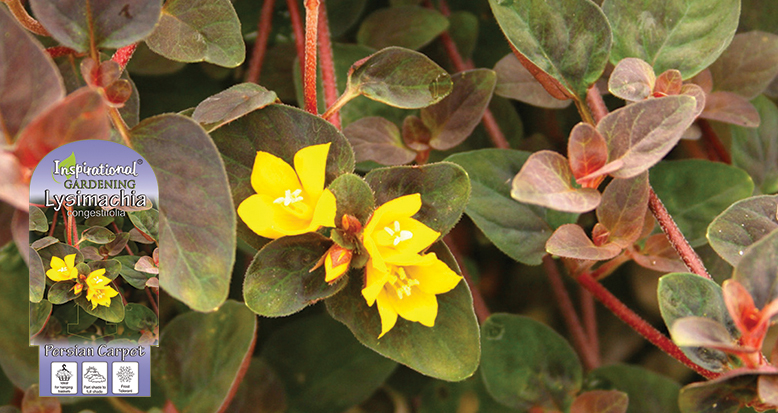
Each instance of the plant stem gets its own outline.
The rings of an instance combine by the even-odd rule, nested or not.
[[[573,100],[581,118],[585,122],[591,124],[592,126],[596,126],[596,123],[585,101],[581,101],[576,95]]]
[[[119,234],[121,231],[118,227],[115,222],[112,222],[111,224],[116,234]],[[129,245],[125,244],[125,248],[128,253],[128,255],[133,256],[134,256],[133,252],[132,251],[129,247]]]
[[[73,55],[79,55],[80,53],[73,49],[63,46],[55,46],[44,49],[49,55],[52,59],[64,56]]]
[[[322,118],[327,119],[331,117],[357,95],[353,94],[348,88],[338,99],[329,106],[322,116]]]
[[[326,7],[323,4],[320,8],[319,25],[318,39],[322,74],[322,80],[324,91],[325,103],[327,107],[331,107],[338,99],[337,81],[336,77],[331,39]],[[338,129],[341,130],[341,121],[339,112],[337,111],[326,118],[329,121]]]
[[[595,83],[588,89],[586,98],[587,104],[592,113],[595,124],[599,123],[602,118],[606,116],[609,112],[597,87]]]
[[[155,299],[154,299],[153,295],[149,289],[149,287],[146,287],[145,290],[147,294],[147,296],[152,306],[155,313],[159,316],[159,309]]]
[[[579,290],[579,294],[582,316],[586,334],[589,340],[589,345],[592,350],[592,353],[597,357],[596,361],[598,365],[601,363],[600,356],[600,349],[597,324],[596,311],[593,295],[587,290],[580,286]]]
[[[316,82],[317,72],[317,51],[318,29],[318,23],[320,0],[305,0],[304,4],[306,11],[305,34],[305,58],[303,78],[304,92],[305,110],[313,114],[318,114],[317,86]]]
[[[21,2],[21,0],[1,0],[7,4],[12,14],[21,25],[29,31],[38,35],[50,37],[50,33],[36,20],[28,14],[24,6]]]
[[[719,376],[719,373],[713,372],[703,368],[692,362],[671,340],[656,329],[631,310],[599,283],[591,277],[589,273],[583,273],[577,277],[578,282],[591,293],[604,305],[629,326],[653,344],[669,355],[706,378],[713,379]]]
[[[448,247],[455,259],[460,270],[472,293],[474,310],[480,325],[482,324],[490,317],[491,313],[486,304],[477,285],[473,281],[466,267],[456,242],[450,234],[447,234],[444,238],[444,242]]]
[[[267,48],[267,45],[272,25],[272,19],[275,0],[264,0],[259,19],[257,29],[258,34],[255,41],[246,77],[246,82],[259,83],[261,69]]]
[[[294,34],[295,42],[300,68],[301,76],[305,71],[305,37],[301,14],[297,1],[298,0],[287,0],[287,7],[290,14],[290,19]]]
[[[706,119],[698,118],[697,123],[702,132],[702,137],[708,147],[711,148],[721,162],[728,164],[732,163],[731,157],[727,150],[710,124]]]
[[[571,299],[564,285],[563,281],[556,264],[549,254],[543,256],[543,265],[548,277],[550,283],[558,306],[562,314],[566,325],[572,337],[573,342],[587,370],[591,370],[599,366],[598,355],[594,353],[591,343],[575,310]]]
[[[57,223],[57,219],[59,212],[58,210],[55,210],[53,215],[52,224],[49,230],[48,235],[49,237],[53,236]]]
[[[127,64],[133,55],[137,47],[137,42],[123,47],[119,49],[117,49],[111,59],[119,64],[121,68],[125,68]]]
[[[712,279],[708,273],[701,259],[690,245],[679,229],[671,216],[652,188],[650,188],[649,195],[649,207],[670,242],[690,271],[700,276],[708,279]]]
[[[123,139],[126,146],[132,147],[131,142],[130,133],[128,127],[119,113],[117,108],[109,108],[109,114],[113,124]]]

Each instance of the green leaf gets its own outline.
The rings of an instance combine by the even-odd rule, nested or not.
[[[587,88],[599,78],[606,65],[611,44],[611,29],[605,16],[596,3],[589,0],[539,0],[519,1],[489,0],[492,10],[500,26],[511,44],[534,65],[558,81],[581,100],[585,98]]]
[[[569,413],[625,413],[628,407],[629,399],[626,393],[614,390],[594,390],[581,393],[573,402]]]
[[[617,63],[608,81],[608,90],[615,96],[628,101],[639,101],[647,98],[652,95],[656,82],[656,78],[654,70],[649,64],[639,58],[627,57]]]
[[[567,411],[582,386],[582,367],[574,350],[563,338],[548,326],[527,317],[507,314],[493,314],[482,326],[482,341],[483,355],[481,365],[482,376],[487,389],[494,398],[507,406],[523,410],[527,410],[533,407],[540,407],[550,410]]]
[[[449,27],[453,27],[457,29],[449,32],[455,44],[460,55],[465,59],[470,59],[477,45],[479,34],[479,21],[477,16],[467,11],[458,10],[452,12],[448,17],[449,23]]]
[[[29,123],[25,129],[19,134],[14,152],[22,165],[33,169],[43,157],[54,149],[64,144],[79,140],[88,139],[104,140],[109,137],[110,127],[108,115],[108,109],[98,91],[87,88],[82,88],[70,94],[62,100],[51,106]]]
[[[762,93],[773,79],[778,75],[778,35],[757,31],[736,34],[727,50],[709,67],[713,80],[714,90],[733,92],[747,99],[753,99]]]
[[[88,228],[82,232],[81,239],[87,241],[97,244],[108,244],[116,239],[116,234],[104,227],[100,226],[97,226]]]
[[[745,252],[742,258],[735,267],[732,278],[744,286],[751,294],[756,308],[763,308],[778,297],[778,231],[773,231],[768,235],[750,246]]]
[[[127,327],[135,331],[146,330],[151,330],[159,324],[157,314],[147,307],[141,304],[133,303],[128,303],[125,309],[125,317],[124,322]]]
[[[40,302],[36,303],[31,302],[29,306],[29,334],[30,338],[36,335],[43,329],[51,314],[52,310],[52,303],[47,300],[41,300]]]
[[[495,64],[494,69],[497,75],[497,80],[494,92],[496,95],[520,101],[535,106],[552,109],[564,108],[570,105],[571,100],[564,100],[558,99],[549,94],[546,90],[524,66],[519,61],[513,53],[507,55]]]
[[[480,357],[479,334],[477,322],[473,310],[470,290],[463,280],[452,290],[447,293],[436,296],[438,303],[438,311],[434,327],[428,327],[398,317],[396,325],[380,339],[381,323],[376,306],[368,307],[361,293],[363,282],[360,272],[352,271],[347,285],[342,292],[326,300],[328,312],[337,320],[346,325],[361,343],[382,355],[426,375],[450,381],[457,381],[471,376],[478,366]],[[455,261],[443,243],[436,243],[429,250],[459,274]]]
[[[43,295],[46,284],[46,269],[44,269],[42,260],[37,250],[32,247],[29,250],[29,301],[35,303],[39,302],[43,299]]]
[[[195,108],[192,119],[199,123],[207,125],[206,129],[210,132],[250,112],[264,107],[275,102],[277,98],[276,93],[268,90],[261,86],[254,83],[242,83],[233,86],[221,92],[206,99]]]
[[[114,222],[114,217],[108,216],[96,216],[88,218],[84,221],[84,225],[89,226],[87,227],[100,226],[105,227],[109,225]],[[60,162],[60,166],[64,165]],[[76,158],[73,158],[74,163]],[[75,163],[72,164],[75,165]]]
[[[417,193],[421,194],[422,207],[413,217],[432,229],[444,235],[454,227],[459,220],[470,196],[470,182],[464,169],[455,164],[447,162],[438,163],[419,166],[405,166],[374,169],[365,176],[365,180],[375,192],[376,205],[381,205],[393,199],[406,195]]]
[[[160,284],[163,289],[195,310],[212,311],[218,308],[227,297],[236,248],[235,225],[235,209],[232,203],[224,165],[210,137],[192,120],[177,114],[165,114],[146,119],[131,130],[133,148],[149,162],[158,178],[160,199],[159,242],[166,247],[161,250],[160,259],[165,276],[160,278]]]
[[[282,237],[267,244],[258,252],[247,270],[243,286],[243,294],[247,307],[256,313],[268,317],[278,317],[293,314],[312,304],[335,294],[347,284],[342,281],[331,284],[325,283],[325,270],[323,265],[314,271],[310,271],[324,255],[332,244],[331,240],[317,233],[307,233],[302,235]]]
[[[53,304],[58,305],[66,303],[77,298],[80,294],[75,294],[72,288],[76,285],[76,281],[61,281],[55,283],[48,289],[47,300]]]
[[[696,99],[686,95],[679,95],[641,101],[616,110],[605,116],[597,125],[597,129],[607,142],[609,151],[608,164],[620,161],[624,164],[610,174],[616,178],[630,178],[647,170],[662,159],[676,144],[694,120],[696,113]]]
[[[41,209],[33,205],[30,205],[29,210],[29,231],[44,232],[48,231],[49,226],[47,218]]]
[[[392,122],[384,118],[371,116],[359,119],[344,128],[343,133],[348,139],[354,150],[356,162],[373,161],[386,165],[401,165],[411,162],[416,156],[416,152],[410,149],[404,144],[399,128]]]
[[[682,73],[683,79],[689,79],[713,63],[729,45],[735,33],[740,13],[740,0],[671,0],[662,2],[622,0],[605,0],[601,6],[613,29],[614,36],[610,59],[614,65],[626,57],[637,57],[649,63],[654,69],[655,73],[662,73],[669,69],[677,69]]]
[[[546,252],[545,245],[553,230],[548,215],[550,211],[544,208],[515,201],[510,195],[510,181],[520,169],[530,154],[526,152],[511,150],[484,149],[452,155],[446,160],[459,164],[468,172],[472,187],[472,194],[465,212],[493,243],[502,251],[513,259],[528,265],[539,265]],[[572,222],[577,215],[566,214]]]
[[[695,247],[706,243],[705,234],[708,226],[715,217],[736,201],[747,197],[753,192],[753,183],[748,175],[740,169],[721,163],[702,160],[662,161],[650,170],[650,182],[657,195],[691,245]],[[704,181],[707,185],[699,185]]]
[[[262,356],[278,374],[279,378],[285,384],[289,412],[322,413],[340,413],[363,402],[381,386],[395,369],[396,363],[372,351],[361,344],[350,333],[348,329],[325,314],[319,314],[292,323],[275,332],[265,344]],[[306,378],[301,382],[300,377]]]
[[[700,347],[732,352],[742,350],[742,347],[738,343],[737,337],[733,336],[724,325],[709,318],[703,317],[685,317],[675,321],[670,328],[670,333],[675,343],[681,348],[696,347]]]
[[[680,392],[678,403],[682,412],[687,413],[701,413],[705,412],[726,413],[734,413],[739,412],[741,408],[758,398],[757,387],[760,376],[758,369],[739,369],[727,373],[714,380],[695,383],[685,386]],[[763,368],[767,374],[774,375],[774,369]],[[715,409],[711,410],[711,405],[715,405]]]
[[[567,212],[580,213],[591,211],[599,205],[602,195],[594,188],[577,188],[573,186],[573,173],[567,159],[556,152],[545,150],[534,153],[528,158],[517,175],[512,180],[511,197],[520,202],[528,203]]]
[[[4,64],[0,66],[0,114],[3,118],[4,126],[7,141],[13,141],[14,137],[31,121],[53,104],[65,96],[63,81],[51,59],[44,50],[43,46],[29,33],[3,8],[0,12],[0,55],[4,56]]]
[[[255,192],[250,179],[257,151],[264,151],[279,157],[292,166],[294,154],[304,147],[331,142],[326,169],[325,186],[332,182],[336,177],[344,173],[354,171],[354,156],[344,136],[331,124],[325,120],[299,109],[284,105],[273,104],[245,115],[214,131],[212,137],[224,161],[224,162],[235,207]],[[239,219],[238,233],[241,238],[256,248],[260,248],[267,241],[257,235]]]
[[[151,276],[151,275],[134,270],[135,265],[140,257],[136,256],[118,256],[114,258],[122,264],[121,269],[119,273],[124,280],[126,282],[137,289],[144,289],[147,281]]]
[[[417,50],[429,43],[449,27],[448,19],[436,10],[414,6],[401,6],[376,10],[364,19],[357,34],[357,43],[376,49],[380,49],[391,46],[397,46],[413,50]]]
[[[258,357],[253,357],[250,362],[249,368],[239,386],[227,410],[234,413],[282,413],[287,411],[287,406],[285,390],[277,374],[270,366],[266,360]]]
[[[18,388],[27,388],[34,383],[38,383],[38,349],[29,346],[29,319],[24,316],[28,304],[25,293],[28,289],[28,270],[14,243],[10,242],[0,250],[0,266],[3,270],[4,285],[0,292],[0,317],[3,321],[3,334],[0,334],[0,366],[9,380]]]
[[[354,63],[349,71],[347,92],[354,96],[361,94],[369,98],[395,107],[409,109],[423,108],[438,102],[448,95],[452,89],[452,81],[450,76],[439,66],[423,54],[410,50],[398,47],[387,47],[362,60]]]
[[[360,19],[367,3],[367,0],[331,0],[321,4],[326,5],[331,36],[333,39],[338,38],[347,33]]]
[[[37,251],[41,259],[42,267],[44,272],[51,268],[51,258],[54,256],[64,259],[65,256],[72,254],[76,254],[75,261],[76,266],[84,261],[83,256],[79,250],[65,243],[55,243],[39,249]]]
[[[737,126],[731,126],[730,130],[732,137],[732,164],[748,172],[756,184],[757,192],[767,194],[778,192],[778,109],[775,104],[764,96],[760,96],[752,102],[756,108],[761,122],[756,129]]]
[[[248,367],[256,337],[257,324],[255,315],[241,303],[229,300],[215,312],[207,313],[188,312],[178,316],[169,322],[162,332],[158,349],[151,354],[153,366],[152,376],[179,412],[209,412],[220,411],[225,408],[226,399],[232,389],[237,388],[236,379],[241,378],[241,370]]]
[[[63,45],[83,53],[89,52],[91,47],[115,49],[140,41],[151,33],[160,17],[161,3],[156,0],[125,0],[121,2],[83,2],[61,3],[44,0],[32,0],[30,4],[34,14],[57,41]]]
[[[738,332],[724,302],[721,287],[713,281],[690,273],[671,273],[660,278],[657,292],[660,310],[668,330],[677,320],[687,317],[705,317],[726,327],[729,331],[729,337],[736,336]],[[726,354],[717,350],[700,347],[682,347],[683,352],[695,363],[711,371],[722,371],[730,365]]]
[[[125,317],[125,308],[122,299],[120,290],[119,294],[111,298],[110,306],[97,305],[93,308],[94,304],[86,299],[86,287],[81,294],[75,298],[75,303],[89,314],[111,323],[119,323],[123,321]]]
[[[335,220],[336,223],[339,227],[344,214],[348,214],[355,217],[364,225],[366,224],[375,207],[375,202],[372,190],[369,186],[362,178],[357,175],[349,173],[345,173],[333,181],[328,188],[332,192],[336,199],[337,210]]]
[[[420,111],[421,119],[431,132],[431,139],[428,146],[438,150],[446,150],[457,146],[469,136],[480,122],[492,96],[496,82],[496,73],[488,69],[475,69],[452,75],[453,88],[451,93],[438,103],[425,108]]]
[[[240,28],[240,22],[231,2],[227,0],[170,0],[165,3],[159,23],[149,37],[144,40],[151,50],[169,59],[184,62],[195,62],[204,61],[225,67],[236,67],[245,60],[245,47]]]
[[[149,210],[135,211],[128,212],[129,217],[134,226],[139,230],[148,235],[155,240],[159,241],[159,211],[155,209],[147,209]]]
[[[596,211],[598,222],[604,226],[609,232],[607,240],[616,244],[623,248],[627,248],[640,238],[647,210],[650,188],[647,171],[632,178],[626,179],[614,178],[603,191],[601,202]]]
[[[546,243],[546,251],[551,254],[563,257],[585,260],[591,260],[600,261],[612,259],[622,252],[623,247],[614,242],[609,242],[602,245],[595,245],[593,241],[587,236],[582,227],[576,224],[565,224],[556,229]]]
[[[471,377],[460,382],[447,382],[439,380],[432,380],[422,390],[420,395],[421,401],[418,411],[420,413],[445,413],[469,411],[473,406],[477,406],[479,412],[500,413],[515,413],[519,410],[510,408],[498,402],[487,392],[479,371]]]
[[[716,253],[735,267],[740,261],[747,248],[768,234],[778,230],[778,195],[774,196],[765,195],[752,197],[736,202],[714,219],[708,227],[706,235],[709,243]]]
[[[681,386],[671,379],[641,367],[623,364],[615,364],[598,368],[590,372],[587,376],[585,386],[586,390],[598,389],[623,391],[629,395],[629,405],[626,413],[678,413],[678,394]]]

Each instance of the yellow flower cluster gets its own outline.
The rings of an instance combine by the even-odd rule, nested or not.
[[[365,272],[365,281],[362,294],[368,306],[377,305],[381,321],[381,337],[395,326],[398,316],[430,327],[434,326],[438,308],[436,295],[448,292],[462,279],[433,253],[423,254],[441,235],[412,217],[419,211],[422,205],[420,194],[412,194],[389,201],[377,208],[363,230],[361,240],[369,256]],[[278,157],[262,151],[257,153],[250,181],[256,193],[239,204],[238,214],[248,227],[261,236],[274,239],[283,236],[303,234],[324,227],[335,227],[336,203],[334,195],[324,187],[326,164],[330,143],[302,148],[294,155],[294,168]],[[351,250],[335,245],[324,256],[325,282],[334,282],[348,270],[352,255]]]
[[[79,277],[78,269],[75,266],[75,260],[76,254],[69,254],[63,258],[52,256],[50,264],[51,268],[47,270],[46,275],[55,282],[66,281],[75,279],[76,283],[73,287],[73,291],[77,295],[82,292],[84,285],[82,281],[86,282],[87,290],[87,298],[92,304],[92,309],[95,309],[99,304],[110,308],[111,298],[119,294],[109,285],[111,280],[105,277],[105,269],[98,269],[93,271],[87,276]]]

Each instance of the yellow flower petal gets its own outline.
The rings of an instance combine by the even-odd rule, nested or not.
[[[63,261],[63,259],[55,256],[52,257],[50,263],[51,268],[45,272],[47,276],[54,281],[63,281],[75,278],[78,276],[78,270],[74,267],[76,254],[68,254]]]
[[[111,302],[111,298],[117,296],[118,292],[109,286],[107,287],[90,287],[87,292],[87,299],[92,303],[92,307],[93,311],[99,304],[110,308]]]
[[[284,234],[272,228],[274,212],[272,201],[270,202],[263,200],[263,196],[257,195],[251,195],[239,205],[237,211],[239,216],[249,228],[260,236],[272,239],[278,238],[284,235]]]
[[[103,276],[105,269],[98,269],[93,271],[87,276],[86,283],[90,289],[97,288],[103,288],[109,284],[111,280]]]
[[[64,258],[64,262],[67,266],[69,268],[74,268],[75,266],[75,260],[76,254],[74,253],[75,254],[70,254],[65,256]]]
[[[362,294],[366,301],[368,306],[371,306],[375,303],[376,299],[383,289],[384,285],[388,282],[390,275],[388,272],[379,270],[374,267],[371,259],[366,266],[365,286],[362,290]]]
[[[259,151],[256,155],[251,177],[251,183],[256,193],[263,193],[278,197],[283,196],[286,190],[293,190],[301,188],[297,175],[290,165],[282,159],[276,156],[266,152]]]
[[[415,286],[411,288],[411,294],[405,295],[401,298],[396,294],[392,294],[387,291],[386,297],[394,310],[402,317],[410,321],[418,322],[428,327],[433,327],[437,315],[438,305],[435,295],[426,293]],[[381,298],[379,295],[379,306]]]
[[[326,166],[328,154],[331,143],[309,146],[299,150],[294,157],[294,167],[304,190],[314,199],[318,199],[324,189]]]
[[[376,209],[365,227],[363,234],[363,243],[368,253],[373,260],[376,268],[381,271],[388,271],[383,254],[385,251],[376,241],[377,238],[383,240],[384,235],[380,235],[380,232],[385,232],[385,227],[389,227],[394,228],[394,222],[401,220],[409,220],[411,216],[417,213],[422,206],[420,194],[417,193],[400,197],[389,201],[383,204]],[[386,251],[391,255],[396,256],[399,254]]]
[[[319,198],[315,208],[309,231],[314,231],[320,227],[335,227],[335,220],[337,208],[336,205],[336,199],[329,189],[325,189],[321,194],[320,198]]]
[[[377,305],[381,322],[382,331],[378,337],[380,339],[385,334],[393,328],[396,323],[398,315],[397,311],[392,307],[388,298],[386,291],[382,289],[377,298]]]
[[[433,252],[424,256],[432,258],[427,260],[419,265],[406,266],[405,269],[408,275],[419,282],[418,289],[429,294],[442,294],[454,289],[463,278],[458,275],[443,262],[437,258]]]
[[[325,282],[332,283],[342,276],[349,268],[352,256],[352,251],[335,245],[326,253],[325,262]]]

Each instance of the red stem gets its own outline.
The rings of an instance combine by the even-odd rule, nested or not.
[[[455,259],[460,270],[472,293],[474,310],[480,325],[482,324],[490,317],[491,313],[487,306],[478,286],[473,281],[465,265],[456,242],[452,236],[449,234],[444,237],[444,242],[448,247]]]
[[[591,293],[604,305],[629,326],[653,344],[669,355],[706,378],[713,379],[721,374],[702,368],[694,363],[667,337],[653,327],[626,306],[598,282],[591,277],[588,273],[583,273],[577,277],[578,282]]]
[[[334,60],[326,7],[320,7],[318,36],[323,88],[324,87],[325,106],[329,108],[336,102],[338,98],[337,81],[335,71]],[[336,128],[341,129],[341,120],[339,111],[335,111],[327,120],[331,122]]]
[[[590,87],[587,92],[586,100],[589,107],[592,113],[596,125],[604,117],[608,114],[608,110],[599,91],[596,84]]]
[[[118,49],[117,49],[111,59],[119,64],[123,69],[127,64],[133,55],[137,47],[137,43],[131,44]]]
[[[149,300],[153,308],[155,313],[159,316],[159,309],[155,299],[154,299],[153,295],[149,289],[149,287],[146,287],[145,290],[147,294]]]
[[[275,0],[264,0],[263,6],[261,10],[260,18],[258,22],[257,30],[258,34],[254,44],[248,71],[246,77],[246,82],[258,83],[260,78],[260,74],[267,48],[268,39],[271,31],[274,6]]]
[[[726,164],[731,164],[731,157],[727,150],[710,124],[706,119],[698,118],[697,122],[702,132],[702,137],[708,148],[710,148],[721,161]]]
[[[579,294],[582,316],[586,334],[589,340],[589,345],[593,354],[596,356],[596,360],[598,365],[601,363],[600,356],[600,349],[595,305],[594,298],[590,292],[581,287],[579,290]]]
[[[690,245],[675,223],[672,217],[667,210],[652,188],[649,193],[649,207],[671,244],[679,255],[690,271],[700,276],[708,279],[712,279],[708,273],[701,259]]]
[[[598,356],[594,352],[591,343],[575,310],[571,299],[565,287],[556,264],[549,254],[543,257],[543,264],[554,295],[566,325],[572,337],[573,342],[587,370],[592,370],[599,366]]]
[[[53,236],[57,223],[57,219],[59,212],[60,211],[56,210],[55,209],[52,221],[52,224],[49,231],[48,236]]]
[[[287,7],[290,14],[290,19],[294,34],[295,42],[300,68],[300,72],[302,75],[305,71],[305,37],[301,14],[297,1],[298,0],[287,0]]]
[[[113,227],[116,234],[118,234],[121,232],[115,222],[110,223]],[[135,256],[129,247],[129,245],[125,244],[125,248],[128,253],[128,255],[133,256]]]
[[[306,17],[305,28],[305,55],[303,79],[304,91],[305,110],[313,114],[318,114],[317,86],[316,82],[317,72],[317,51],[318,29],[318,23],[320,0],[305,0]]]
[[[36,20],[28,14],[21,0],[1,0],[8,6],[9,10],[19,23],[29,31],[38,35],[51,37],[50,33]]]

